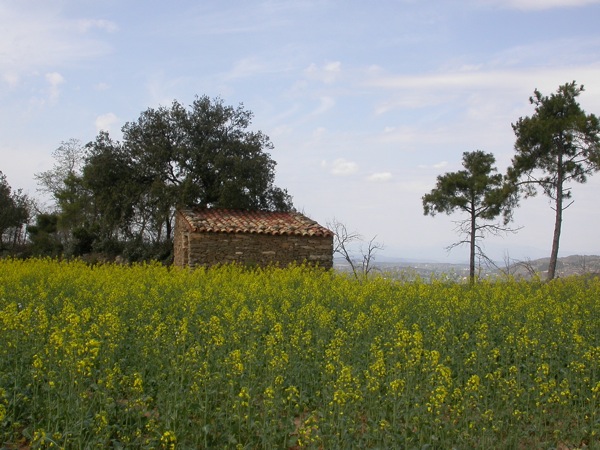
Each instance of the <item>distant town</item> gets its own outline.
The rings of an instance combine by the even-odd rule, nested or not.
[[[469,263],[444,263],[406,260],[401,259],[393,260],[391,258],[381,261],[374,260],[372,274],[378,273],[388,277],[409,280],[419,278],[427,280],[433,278],[441,278],[458,281],[469,278]],[[531,259],[489,262],[482,262],[478,267],[478,278],[496,278],[508,276],[530,279],[538,276],[544,279],[548,268],[549,258]],[[557,277],[563,277],[577,275],[600,275],[600,255],[572,255],[565,257],[559,258],[557,266]],[[350,265],[343,258],[334,258],[334,268],[341,272],[352,272]]]

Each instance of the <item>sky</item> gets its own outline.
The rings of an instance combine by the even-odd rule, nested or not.
[[[436,176],[462,169],[462,153],[480,150],[495,154],[497,170],[503,174],[513,157],[515,137],[511,124],[534,112],[528,99],[536,88],[547,96],[573,80],[586,88],[578,99],[585,112],[600,115],[600,0],[280,0],[178,0],[171,2],[145,0],[0,0],[0,168],[12,189],[22,189],[32,197],[41,198],[34,175],[53,168],[52,152],[68,139],[91,142],[102,129],[119,141],[123,124],[139,119],[140,112],[176,101],[189,106],[196,96],[220,97],[226,105],[242,106],[254,114],[250,129],[267,134],[275,147],[269,152],[276,165],[276,184],[291,193],[295,208],[324,225],[336,221],[385,247],[378,258],[400,258],[450,262],[468,261],[468,248],[460,247],[448,252],[446,248],[460,239],[454,227],[462,215],[423,215],[422,196],[435,187]],[[499,261],[549,256],[555,215],[546,196],[523,200],[511,225],[518,233],[486,238],[482,243],[489,256]],[[598,173],[585,184],[573,184],[573,204],[565,211],[559,256],[600,253],[600,177]]]

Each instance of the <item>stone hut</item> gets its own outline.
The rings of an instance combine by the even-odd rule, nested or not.
[[[176,214],[174,242],[174,265],[182,267],[208,266],[235,262],[249,265],[266,266],[272,264],[282,267],[294,263],[307,263],[330,269],[333,265],[333,233],[325,227],[297,212],[277,212],[234,210],[210,208],[179,209]]]

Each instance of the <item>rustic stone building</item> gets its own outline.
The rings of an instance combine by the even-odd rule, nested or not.
[[[270,264],[284,266],[294,263],[307,263],[330,269],[333,264],[333,233],[323,226],[299,213],[293,212],[278,212],[191,208],[178,210],[176,216],[174,242],[174,265],[182,267],[208,266],[235,262],[250,265],[265,266]]]

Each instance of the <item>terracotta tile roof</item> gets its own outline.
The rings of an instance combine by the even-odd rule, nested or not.
[[[324,236],[330,237],[334,234],[328,229],[320,225],[316,222],[297,212],[280,212],[215,209],[192,208],[179,210],[194,232],[246,233],[281,235]]]

